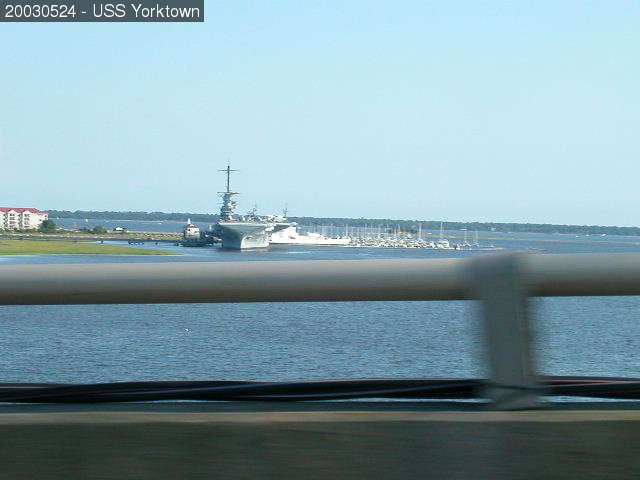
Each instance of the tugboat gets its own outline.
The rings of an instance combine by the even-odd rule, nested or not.
[[[200,239],[200,228],[194,224],[193,224],[189,218],[186,223],[183,227],[183,240],[189,240]]]
[[[255,208],[245,216],[236,217],[235,210],[237,204],[234,200],[234,196],[239,194],[230,189],[230,176],[233,171],[229,166],[221,171],[226,173],[226,191],[218,192],[222,199],[222,205],[220,211],[220,219],[216,226],[216,234],[221,240],[221,247],[226,249],[241,250],[245,249],[268,248],[271,234],[296,224],[288,221],[283,217],[274,215],[258,216]]]
[[[192,223],[190,219],[188,219],[182,230],[182,239],[175,244],[185,247],[203,247],[214,244],[216,239],[210,226],[209,231],[203,231],[196,225]]]

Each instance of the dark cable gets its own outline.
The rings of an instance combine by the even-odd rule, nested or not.
[[[422,379],[378,379],[332,380],[292,382],[218,381],[159,381],[86,384],[34,383],[0,383],[0,402],[59,403],[88,403],[168,400],[243,401],[274,401],[327,400],[368,398],[413,399],[481,399],[488,382],[482,379],[463,379],[426,378]],[[640,399],[640,379],[613,377],[548,377],[540,377],[536,392],[541,395],[570,396],[616,399]]]

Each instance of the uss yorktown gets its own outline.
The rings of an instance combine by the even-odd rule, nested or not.
[[[215,225],[216,234],[220,237],[222,248],[238,250],[261,248],[268,248],[271,234],[287,228],[296,224],[286,220],[284,216],[271,215],[259,216],[254,209],[244,216],[235,216],[235,209],[237,205],[233,197],[239,193],[230,190],[230,176],[233,171],[229,166],[221,171],[226,173],[226,191],[218,192],[222,199],[219,222]]]

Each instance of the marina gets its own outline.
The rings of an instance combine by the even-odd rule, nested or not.
[[[349,246],[356,247],[381,248],[397,248],[414,249],[419,248],[426,249],[449,250],[491,250],[500,249],[497,247],[482,247],[478,244],[469,244],[465,243],[459,244],[450,242],[446,239],[433,239],[410,236],[394,236],[392,237],[356,237],[352,238]]]
[[[503,248],[497,247],[492,244],[483,246],[480,245],[478,232],[476,231],[473,243],[468,241],[466,229],[464,235],[462,242],[458,243],[452,242],[444,236],[444,224],[441,222],[439,235],[436,237],[429,233],[423,233],[420,224],[415,234],[407,233],[402,233],[397,229],[392,234],[388,233],[366,234],[361,236],[357,236],[351,239],[350,246],[357,247],[380,248],[430,249],[443,250],[499,250]]]

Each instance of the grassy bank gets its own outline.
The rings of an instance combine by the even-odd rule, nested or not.
[[[174,252],[110,245],[54,240],[14,240],[0,239],[0,255],[23,255],[46,254],[93,254],[116,255],[170,255],[175,254]]]

